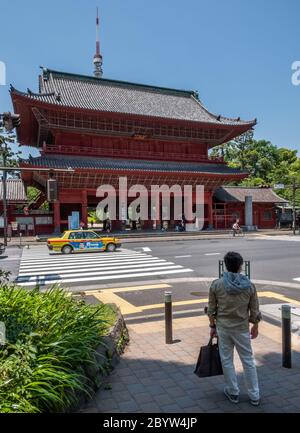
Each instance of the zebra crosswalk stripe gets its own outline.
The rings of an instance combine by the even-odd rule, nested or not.
[[[149,254],[124,249],[114,253],[101,253],[62,255],[50,255],[42,254],[37,250],[28,251],[24,250],[16,283],[23,286],[48,285],[58,283],[86,283],[112,279],[112,280],[142,277],[150,277],[157,275],[184,273],[193,272],[193,270]]]

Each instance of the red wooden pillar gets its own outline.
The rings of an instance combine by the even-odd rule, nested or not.
[[[60,232],[61,227],[60,210],[60,201],[58,200],[53,203],[54,217],[54,231],[56,232]]]
[[[208,196],[208,223],[211,228],[213,227],[213,199],[212,201],[213,192],[210,192]]]
[[[81,219],[85,226],[86,228],[88,225],[88,207],[87,196],[87,192],[88,191],[84,190],[82,192],[82,206]]]

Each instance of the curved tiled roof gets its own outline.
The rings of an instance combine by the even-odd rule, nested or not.
[[[61,168],[68,168],[70,167],[74,169],[78,168],[97,169],[131,170],[156,171],[161,172],[183,172],[200,173],[223,174],[243,174],[239,169],[231,168],[223,164],[203,163],[174,162],[168,161],[158,161],[117,159],[90,157],[59,155],[44,155],[21,161],[24,162],[23,163],[38,167]]]
[[[31,99],[62,106],[118,113],[130,114],[189,121],[226,125],[245,126],[249,125],[249,128],[255,124],[256,120],[247,122],[239,119],[232,119],[212,114],[201,103],[196,92],[187,90],[179,90],[113,80],[73,74],[44,69],[39,78],[39,93],[30,92],[20,92],[12,87],[12,93],[18,93]]]
[[[276,194],[271,188],[259,187],[229,187],[221,187],[216,190],[214,194],[215,198],[219,201],[224,202],[245,202],[245,196],[252,196],[252,201],[258,203],[287,203],[287,201]]]
[[[7,179],[6,183],[7,187],[7,198],[8,202],[26,202],[27,200],[24,184],[22,180],[20,179]],[[3,200],[3,182],[0,182],[0,200]]]

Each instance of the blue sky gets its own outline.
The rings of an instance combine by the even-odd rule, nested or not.
[[[296,87],[291,84],[291,64],[300,58],[299,30],[300,0],[153,0],[88,0],[54,0],[50,2],[13,0],[13,2],[1,2],[1,18],[0,35],[1,39],[0,60],[7,64],[7,86],[0,86],[0,112],[12,109],[8,91],[10,82],[20,90],[37,90],[37,78],[40,64],[57,70],[86,74],[93,74],[92,58],[95,50],[95,9],[99,4],[101,25],[101,49],[104,60],[104,77],[171,87],[198,90],[201,101],[214,113],[247,119],[257,118],[256,138],[270,139],[274,144],[300,150],[299,116],[300,112],[300,86]]]

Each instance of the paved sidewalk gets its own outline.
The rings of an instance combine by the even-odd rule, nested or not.
[[[225,399],[223,395],[223,376],[200,379],[193,373],[200,345],[205,345],[208,340],[208,334],[207,317],[182,318],[173,320],[173,336],[176,341],[171,345],[164,345],[164,321],[159,321],[128,325],[131,340],[119,364],[106,382],[111,386],[110,390],[101,389],[92,400],[80,412],[126,413],[137,412],[149,413],[154,412],[193,413],[217,412],[300,412],[300,337],[293,337],[293,369],[286,369],[281,367],[281,332],[280,328],[265,322],[261,323],[259,338],[253,342],[253,346],[255,351],[262,396],[262,405],[256,409],[249,404],[241,376],[241,363],[236,359],[236,365],[241,385],[241,396],[239,405],[234,405]]]
[[[110,236],[115,236],[121,238],[123,243],[147,242],[162,241],[167,241],[202,240],[211,240],[212,238],[223,239],[231,238],[231,231],[227,229],[225,230],[216,230],[197,232],[186,232],[182,233],[174,232],[136,232],[138,233],[131,232],[127,233],[119,232],[112,232]],[[258,231],[252,232],[246,232],[246,236],[254,236],[254,237],[262,235],[275,236],[283,236],[292,235],[292,231],[287,230],[259,229]],[[47,236],[42,236],[39,241],[36,236],[24,236],[21,240],[22,248],[29,244],[30,245],[46,245]],[[14,237],[8,242],[8,247],[15,246],[20,246],[20,237]],[[0,242],[3,242],[3,238],[0,238]],[[107,234],[102,235],[107,237]],[[53,235],[49,236],[53,238]]]

